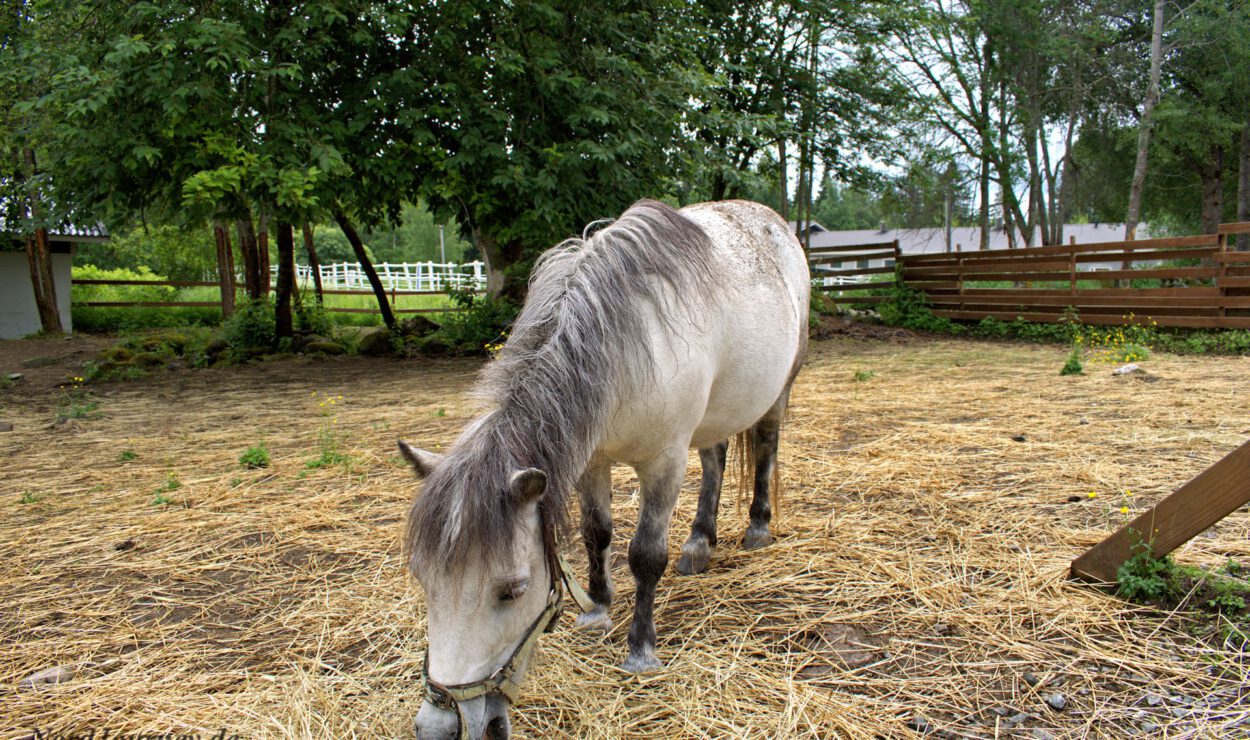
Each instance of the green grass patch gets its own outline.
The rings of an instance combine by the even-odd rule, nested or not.
[[[262,441],[249,447],[240,455],[239,462],[242,467],[250,469],[268,468],[271,463],[269,452],[265,443]]]

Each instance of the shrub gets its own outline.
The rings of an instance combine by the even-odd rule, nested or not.
[[[890,292],[888,299],[878,305],[878,312],[885,324],[921,331],[944,333],[958,335],[965,331],[964,327],[948,319],[936,316],[925,301],[923,293],[897,283]]]
[[[454,353],[467,354],[480,354],[487,351],[487,346],[497,342],[517,315],[517,308],[506,299],[454,290],[449,293],[452,301],[461,311],[445,314],[439,329],[429,336],[419,340],[418,347],[441,346]]]
[[[243,302],[223,325],[222,332],[223,337],[236,352],[245,352],[250,349],[264,348],[268,349],[274,347],[276,334],[274,307],[270,299],[266,298]]]

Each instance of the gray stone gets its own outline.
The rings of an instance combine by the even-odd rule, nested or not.
[[[1170,707],[1170,712],[1172,716],[1179,719],[1190,716],[1192,712],[1189,708],[1180,706]]]
[[[304,351],[308,353],[321,353],[329,355],[341,355],[344,351],[340,345],[334,342],[322,339],[324,340],[311,341],[305,346]]]
[[[1155,707],[1159,706],[1162,702],[1162,698],[1158,695],[1153,693],[1148,693],[1145,698],[1145,702],[1148,706]]]
[[[1142,372],[1141,367],[1135,363],[1129,363],[1112,371],[1112,375],[1118,376],[1131,374],[1137,372]]]
[[[1022,677],[1025,682],[1031,687],[1035,687],[1041,683],[1041,681],[1036,675],[1031,672],[1025,672]]]
[[[68,664],[48,668],[32,674],[21,680],[18,684],[19,688],[29,689],[39,685],[58,684],[72,680],[77,675],[77,664]]]
[[[439,329],[439,325],[429,319],[422,316],[416,316],[407,319],[400,324],[400,331],[404,336],[421,337],[428,335]]]
[[[1061,711],[1065,709],[1067,705],[1067,698],[1061,693],[1056,692],[1047,696],[1046,701],[1047,705],[1057,711]]]
[[[359,350],[362,355],[377,356],[389,354],[393,351],[391,340],[391,332],[385,327],[371,327],[361,332],[359,336]]]
[[[1034,728],[1032,731],[1032,737],[1036,740],[1053,740],[1054,736],[1047,730],[1039,728]]]
[[[1013,727],[1032,719],[1032,715],[1026,712],[1019,712],[1006,720],[1006,724]]]
[[[23,379],[23,373],[11,373],[6,376],[6,379],[10,381],[17,381]]]

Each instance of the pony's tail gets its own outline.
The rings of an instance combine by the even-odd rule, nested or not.
[[[750,428],[736,434],[733,438],[729,457],[735,470],[738,482],[737,511],[740,516],[743,504],[753,494],[756,471],[756,460],[754,440]],[[783,489],[778,458],[773,465],[770,478],[770,502],[774,519],[780,515]]]

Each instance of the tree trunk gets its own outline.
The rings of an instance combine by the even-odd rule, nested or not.
[[[268,214],[262,212],[259,221],[259,230],[257,236],[258,269],[260,285],[260,296],[264,297],[268,295],[272,278],[269,249],[269,223]]]
[[[33,149],[26,148],[21,151],[24,162],[24,175],[28,188],[29,214],[34,227],[33,234],[25,241],[33,293],[43,332],[49,334],[61,334],[64,330],[57,303],[51,248],[46,228],[41,225],[42,217],[40,195],[34,183],[37,168]]]
[[[779,160],[779,177],[781,216],[785,220],[790,220],[789,188],[788,181],[788,163],[787,142],[784,135],[778,140]]]
[[[1213,146],[1208,164],[1200,172],[1202,183],[1202,204],[1201,221],[1203,234],[1216,234],[1222,219],[1222,211],[1224,156],[1223,147]]]
[[[215,222],[213,227],[216,246],[222,313],[223,320],[229,318],[234,311],[235,303],[235,279],[233,266],[232,251],[228,232],[222,222]]]
[[[1238,221],[1245,222],[1250,221],[1250,116],[1248,116],[1241,133],[1240,142],[1239,173],[1237,215]],[[1250,234],[1239,234],[1236,241],[1238,251],[1250,251]]]
[[[1149,82],[1139,125],[1137,151],[1125,223],[1125,240],[1135,240],[1147,166],[1149,142],[1153,126],[1153,114],[1159,95],[1159,81],[1161,72],[1162,48],[1163,15],[1165,0],[1155,0],[1153,12],[1153,23]]]
[[[26,248],[34,296],[41,323],[42,331],[47,334],[63,334],[63,327],[57,303],[50,245],[46,228],[38,228],[33,235],[26,240]]]
[[[320,265],[315,246],[312,226],[306,221],[302,227],[304,243],[309,260],[310,271],[313,279],[316,301],[318,306],[324,305],[323,288],[320,270]]]
[[[335,211],[334,217],[352,247],[358,261],[365,272],[378,302],[380,312],[386,326],[393,330],[397,330],[398,326],[384,288],[368,256],[363,243],[355,229],[344,213]],[[489,277],[493,269],[492,264],[498,265],[502,278],[502,265],[490,261],[485,247],[479,242],[479,247],[487,263],[489,288]]]
[[[250,213],[236,221],[236,229],[239,242],[239,250],[243,260],[245,289],[249,300],[253,301],[261,299],[263,295],[261,287],[260,264],[256,234]]]
[[[292,337],[294,333],[292,306],[292,299],[294,291],[294,248],[292,228],[291,224],[284,222],[277,222],[276,234],[278,265],[275,296],[275,335],[279,339]]]
[[[979,216],[980,230],[980,239],[979,250],[986,250],[990,249],[990,231],[991,227],[990,210],[990,199],[991,195],[990,180],[990,169],[988,155],[988,150],[981,156],[980,167],[980,212]],[[987,143],[989,137],[983,134],[983,143]]]

